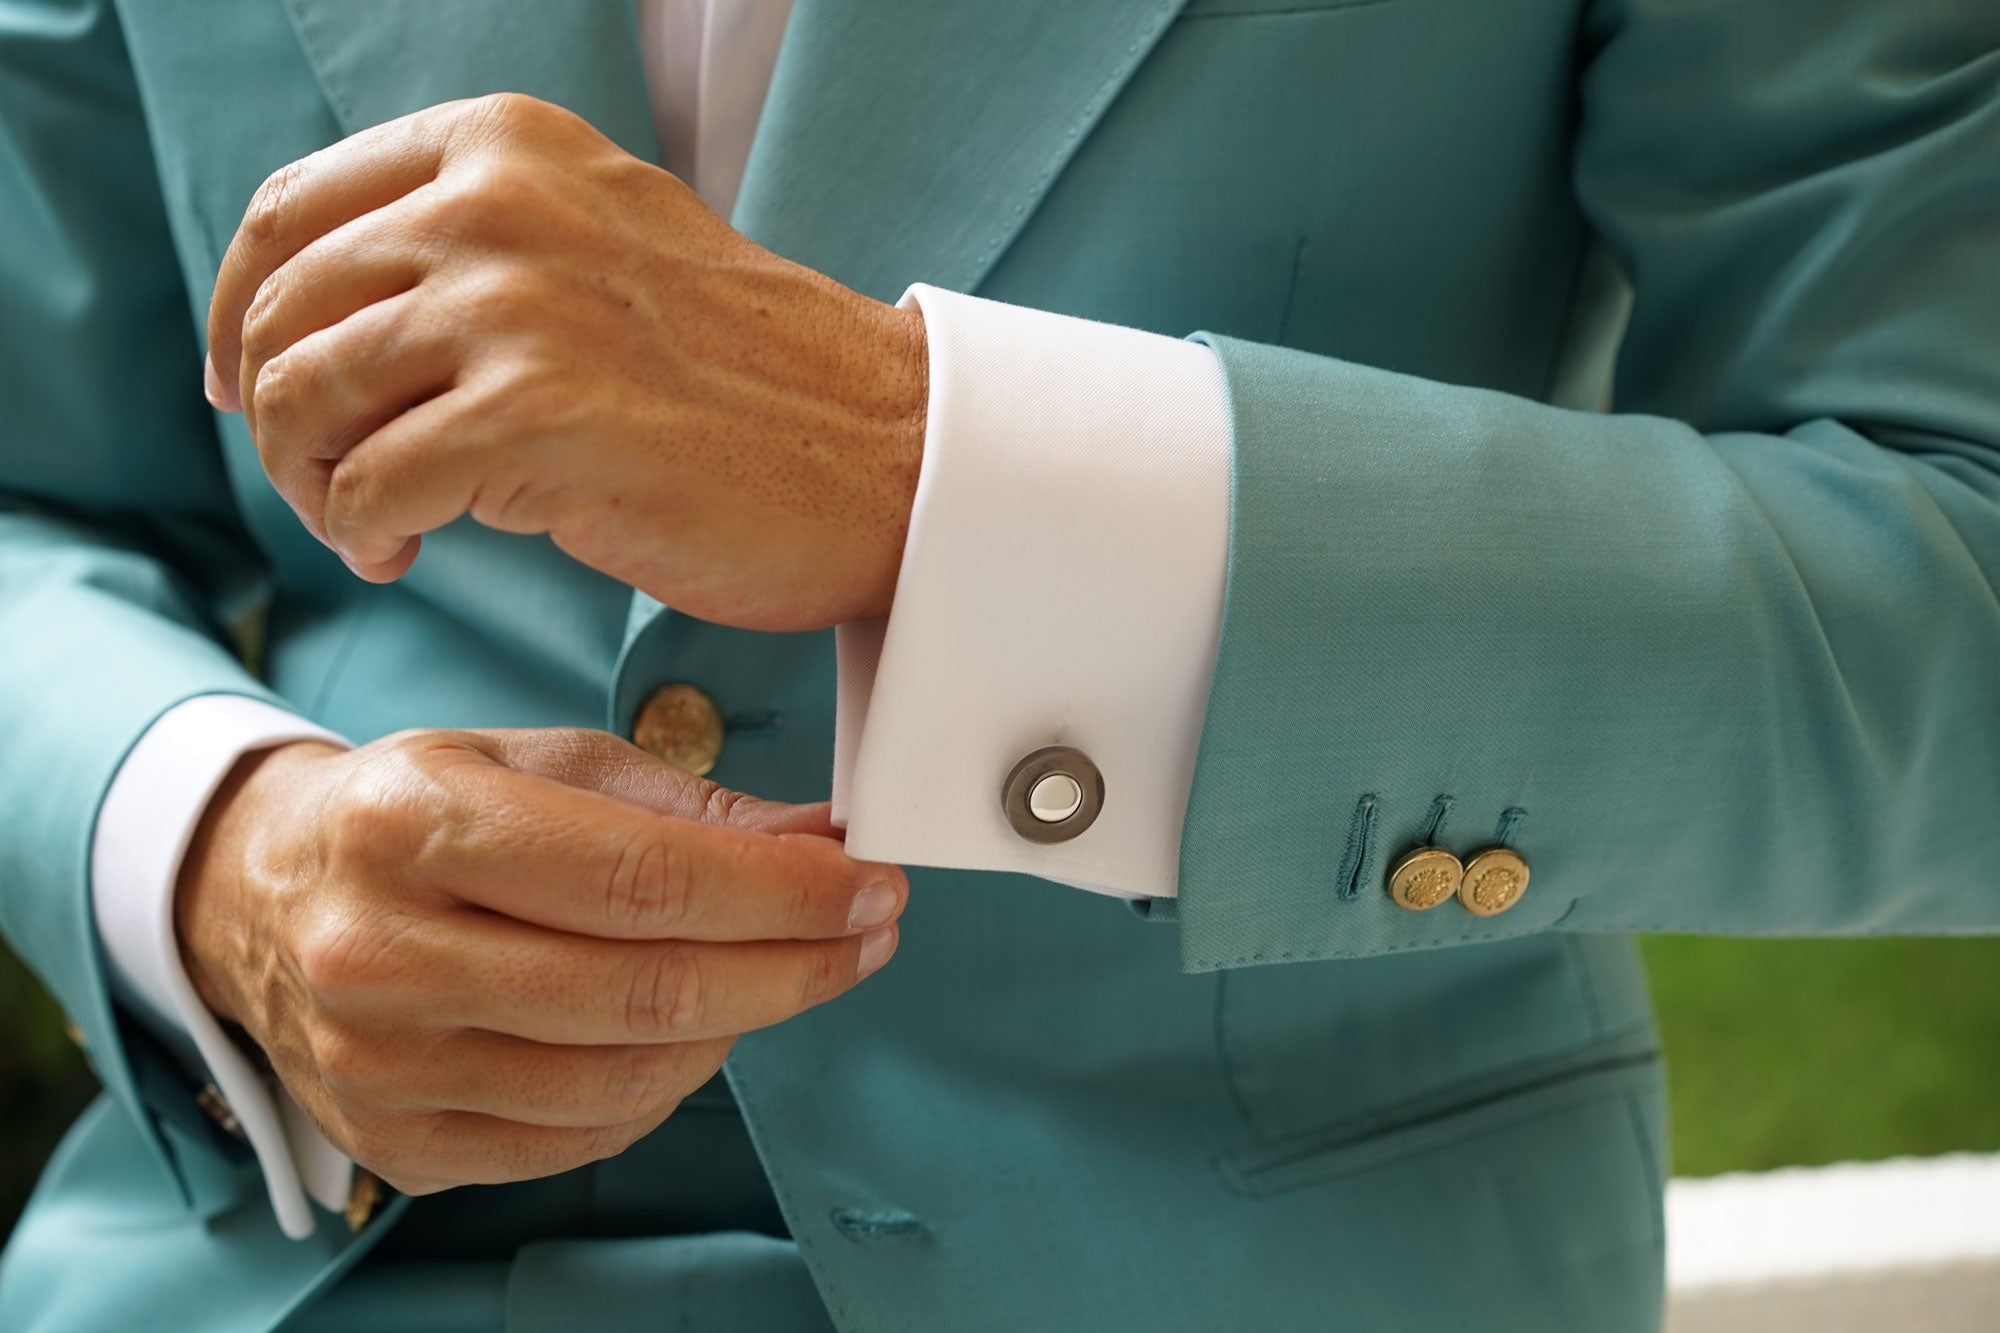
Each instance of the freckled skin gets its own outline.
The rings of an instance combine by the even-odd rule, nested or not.
[[[822,806],[790,806],[741,796],[677,771],[604,732],[547,730],[403,732],[349,752],[305,741],[246,758],[230,775],[195,833],[175,893],[176,939],[202,1002],[256,1040],[291,1095],[336,1146],[407,1194],[554,1174],[616,1153],[656,1127],[721,1066],[739,1033],[779,1021],[845,991],[892,955],[908,882],[898,870],[846,858]],[[858,913],[859,895],[873,884],[873,913]]]
[[[696,616],[754,628],[813,628],[889,610],[922,451],[927,372],[921,321],[750,244],[671,175],[630,156],[567,111],[516,95],[419,111],[292,164],[260,189],[222,263],[210,312],[209,398],[243,411],[267,471],[304,523],[366,579],[398,579],[418,554],[420,535],[464,514],[507,532],[546,532],[571,555]],[[209,806],[176,886],[176,934],[203,1002],[261,1045],[286,1088],[339,1149],[408,1193],[556,1173],[623,1151],[718,1069],[736,1036],[832,998],[891,957],[908,882],[896,868],[850,862],[822,808],[764,804],[681,774],[603,732],[415,733],[345,753],[301,742],[244,761]]]
[[[464,514],[505,532],[546,533],[570,555],[675,607],[711,621],[778,631],[820,627],[889,610],[920,461],[928,390],[921,321],[750,244],[670,174],[632,158],[567,111],[509,94],[434,108],[358,135],[280,171],[255,198],[223,262],[210,312],[209,397],[244,414],[268,474],[311,531],[374,582],[401,577],[426,533]],[[605,733],[561,729],[517,732],[410,731],[346,753],[303,742],[244,760],[208,807],[176,886],[176,935],[201,998],[260,1044],[284,1085],[335,1145],[407,1193],[551,1174],[614,1154],[656,1126],[719,1067],[735,1037],[840,993],[890,957],[908,884],[898,869],[848,859],[824,808],[762,803],[677,772]]]
[[[888,611],[922,452],[928,371],[920,316],[874,301],[746,241],[672,175],[629,156],[568,111],[505,94],[431,109],[357,136],[288,168],[254,201],[222,266],[209,321],[215,365],[235,368],[234,387],[210,378],[222,405],[240,404],[271,477],[308,526],[366,579],[389,582],[409,568],[421,535],[463,514],[507,532],[547,532],[568,554],[694,616],[743,627],[798,631]]]

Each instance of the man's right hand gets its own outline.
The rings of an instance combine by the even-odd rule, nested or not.
[[[824,808],[757,801],[684,774],[603,732],[553,730],[404,732],[352,751],[301,742],[245,759],[216,796],[183,863],[175,909],[182,954],[202,1001],[259,1042],[287,1089],[335,1145],[406,1194],[549,1175],[616,1154],[663,1122],[684,1096],[716,1073],[738,1034],[777,1022],[844,991],[889,959],[908,886],[900,869],[848,859]]]

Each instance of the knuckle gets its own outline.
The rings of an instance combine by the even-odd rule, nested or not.
[[[414,1198],[439,1193],[452,1186],[432,1181],[422,1177],[404,1174],[399,1170],[386,1166],[371,1168],[374,1174],[397,1193]],[[367,1158],[357,1158],[366,1164]]]
[[[506,221],[506,194],[495,177],[497,168],[484,163],[457,165],[451,175],[427,187],[427,202],[420,216],[420,230],[430,238],[436,251],[447,255],[462,250],[475,251],[486,248]]]
[[[679,929],[689,916],[690,870],[686,848],[657,829],[646,828],[632,832],[620,849],[607,880],[605,909],[607,921],[635,933]]]
[[[790,915],[789,920],[810,929],[836,924],[844,926],[852,891],[845,873],[825,863],[840,858],[837,848],[829,843],[822,849],[818,843],[799,839],[788,839],[789,849],[799,853],[803,859],[784,881],[783,892]],[[823,849],[825,858],[818,855]]]
[[[660,1055],[652,1048],[634,1047],[610,1062],[600,1100],[602,1106],[618,1123],[635,1120],[655,1110],[662,1097],[663,1071]]]
[[[436,1193],[462,1183],[448,1163],[430,1160],[411,1149],[409,1132],[399,1132],[382,1127],[372,1127],[358,1132],[349,1152],[356,1161],[398,1192],[415,1197]]]
[[[381,736],[369,746],[378,752],[417,755],[423,754],[433,742],[441,739],[450,740],[460,734],[447,728],[407,727]]]
[[[789,890],[791,900],[790,907],[793,921],[810,925],[824,922],[829,914],[824,889],[811,878],[801,877]]]
[[[475,486],[467,502],[466,512],[483,526],[510,533],[535,533],[547,531],[551,525],[549,497],[537,477],[518,469],[507,469],[496,473]]]
[[[260,247],[280,244],[289,230],[289,201],[296,193],[303,170],[303,160],[290,163],[271,173],[257,188],[247,206],[240,229],[248,241]]]
[[[341,537],[367,531],[374,526],[394,488],[393,470],[374,458],[357,452],[342,457],[328,476],[325,509],[328,528]]]
[[[387,799],[370,784],[336,804],[325,818],[328,857],[342,872],[370,872],[408,848],[411,821],[401,804]]]
[[[338,1097],[345,1099],[370,1085],[379,1071],[380,1062],[365,1042],[343,1027],[331,1025],[313,1029],[307,1038],[312,1059],[323,1083]]]
[[[474,1182],[470,1141],[466,1132],[467,1116],[451,1110],[425,1110],[381,1118],[374,1138],[372,1156],[358,1158],[379,1176],[403,1192],[430,1193]],[[398,1183],[398,1179],[414,1184],[414,1191]]]
[[[642,1131],[628,1124],[620,1124],[587,1128],[579,1132],[578,1150],[581,1164],[600,1161],[617,1156],[630,1147]]]
[[[799,995],[799,1008],[804,1009],[819,1003],[846,989],[854,979],[855,968],[852,959],[853,947],[848,941],[832,942],[812,950],[802,974]]]
[[[706,1005],[706,982],[697,950],[683,945],[671,945],[647,950],[629,985],[625,1014],[628,1031],[641,1038],[676,1040],[699,1029]]]
[[[557,197],[529,164],[509,157],[486,155],[458,163],[432,186],[420,220],[421,230],[444,243],[446,250],[503,251],[530,244],[539,232],[526,224],[530,218],[544,228]]]
[[[352,1122],[341,1146],[355,1161],[399,1190],[404,1188],[397,1178],[409,1179],[413,1178],[391,1136],[376,1119],[365,1117]]]
[[[512,91],[503,91],[485,95],[474,100],[468,109],[469,114],[494,127],[509,127],[534,120],[540,109],[548,105],[526,94]]]
[[[297,352],[281,350],[269,357],[259,356],[261,363],[253,388],[253,393],[260,436],[283,435],[310,416],[318,385],[317,369],[309,358]]]
[[[557,306],[541,277],[526,266],[502,262],[479,264],[477,271],[460,278],[459,297],[463,307],[462,321],[484,331],[526,335],[532,334]],[[521,345],[534,346],[531,340]]]
[[[489,94],[471,101],[466,108],[465,119],[478,130],[499,139],[516,139],[549,132],[581,119],[563,107],[524,93],[508,91]]]
[[[557,1171],[569,1171],[618,1156],[640,1140],[653,1127],[649,1120],[619,1125],[596,1125],[573,1132],[562,1148],[559,1161],[538,1163],[533,1175],[551,1175]]]
[[[392,978],[399,931],[378,913],[349,909],[326,911],[307,929],[297,946],[296,956],[299,975],[309,992],[323,1001],[338,1000],[377,990]]]
[[[414,219],[418,233],[428,241],[438,253],[447,252],[478,224],[484,201],[461,184],[448,185],[441,180],[423,188],[421,210]]]
[[[532,186],[535,176],[516,156],[488,155],[462,169],[463,186],[467,193],[482,205],[481,213],[498,218],[505,214],[498,212],[518,203]]]
[[[261,366],[284,350],[276,317],[282,301],[284,286],[277,274],[273,274],[258,288],[244,314],[241,332],[241,346],[244,357]]]
[[[733,822],[746,798],[745,793],[717,784],[712,784],[704,796],[702,822],[719,825],[727,825]]]

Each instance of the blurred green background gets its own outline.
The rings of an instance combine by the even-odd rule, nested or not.
[[[1672,1075],[1676,1174],[1691,1175],[2000,1146],[2000,940],[1757,941],[1670,937],[1645,941]],[[4,1236],[54,1140],[92,1093],[92,1080],[62,1032],[60,1016],[16,962],[0,947],[0,1236]]]

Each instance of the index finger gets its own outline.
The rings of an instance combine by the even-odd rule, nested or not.
[[[464,903],[551,929],[612,939],[679,939],[717,942],[835,939],[894,920],[907,900],[907,879],[896,866],[855,861],[831,838],[801,833],[769,833],[664,815],[609,796],[496,765],[466,764],[456,778],[465,809],[426,840],[407,872]]]
[[[265,279],[314,240],[352,220],[393,202],[437,177],[447,143],[445,108],[432,108],[363,131],[278,169],[254,193],[221,263],[209,310],[209,389],[224,394],[218,408],[241,410],[242,328],[248,311]]]

